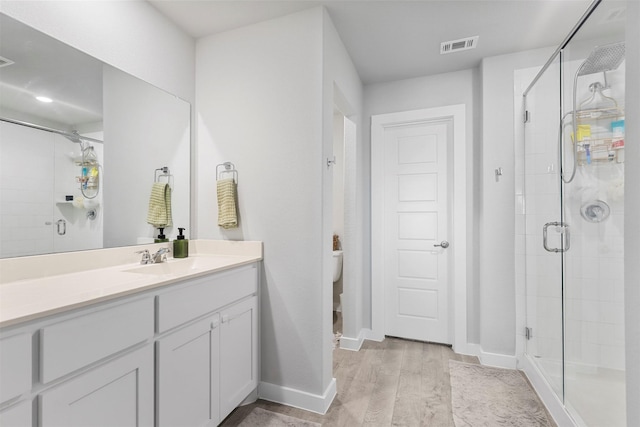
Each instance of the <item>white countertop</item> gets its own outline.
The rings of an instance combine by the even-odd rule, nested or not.
[[[123,251],[133,252],[147,247],[122,248],[91,251],[92,255],[101,259],[102,266],[81,271],[72,271],[74,263],[82,265],[80,257],[86,256],[86,252],[28,257],[16,260],[0,260],[0,267],[10,273],[11,281],[3,280],[0,286],[0,327],[4,327],[127,295],[232,268],[262,260],[262,242],[197,241],[190,241],[190,257],[181,259],[169,258],[168,262],[160,264],[140,265],[139,261],[112,265],[115,259],[121,259]],[[60,274],[43,275],[42,271],[57,269]],[[20,270],[24,271],[24,279],[18,276]],[[151,250],[157,248],[153,245],[149,245]],[[46,264],[56,265],[56,269]]]

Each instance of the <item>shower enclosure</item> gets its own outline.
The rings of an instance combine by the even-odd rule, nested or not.
[[[523,86],[524,142],[517,164],[519,171],[517,232],[521,247],[518,279],[525,288],[526,314],[524,336],[524,357],[551,390],[578,426],[625,426],[624,257],[624,96],[625,92],[624,41],[624,12],[620,2],[594,1],[583,18],[542,69],[518,70],[515,80]]]

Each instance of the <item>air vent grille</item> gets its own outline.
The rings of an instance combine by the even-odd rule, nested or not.
[[[6,58],[0,56],[0,68],[6,66],[10,66],[8,65],[14,64],[14,61],[12,61]]]
[[[476,48],[478,42],[479,36],[474,36],[472,37],[444,42],[441,43],[440,52],[442,54],[446,54],[466,50],[472,49]]]

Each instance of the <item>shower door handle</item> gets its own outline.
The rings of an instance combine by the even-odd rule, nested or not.
[[[561,222],[548,222],[543,227],[543,246],[546,251],[556,253],[560,253],[568,251],[570,247],[570,236],[569,225],[565,223]],[[548,246],[547,235],[547,230],[549,226],[553,226],[557,227],[564,238],[564,243],[561,248],[551,248]]]

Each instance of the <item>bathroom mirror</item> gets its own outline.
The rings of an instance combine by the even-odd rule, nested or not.
[[[0,258],[134,245],[152,242],[158,231],[146,221],[153,182],[169,183],[171,189],[172,225],[163,231],[167,238],[174,239],[178,227],[190,228],[190,104],[179,98],[96,59],[5,15],[0,13],[0,117],[7,120],[0,120]],[[88,138],[79,143],[73,132]],[[88,153],[96,157],[96,161],[86,162]]]

